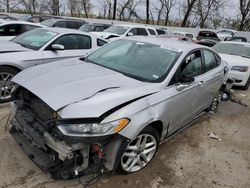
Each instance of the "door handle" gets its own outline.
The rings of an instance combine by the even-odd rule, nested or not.
[[[203,81],[199,81],[198,85],[204,85],[205,82]]]

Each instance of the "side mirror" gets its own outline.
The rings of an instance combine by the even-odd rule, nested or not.
[[[181,79],[179,80],[181,84],[189,84],[195,81],[195,79],[193,77],[185,75],[183,75],[179,78]]]
[[[65,49],[63,45],[57,44],[53,44],[51,47],[51,49],[55,51],[64,50]]]
[[[134,33],[130,32],[126,35],[129,36],[133,36],[133,34]]]

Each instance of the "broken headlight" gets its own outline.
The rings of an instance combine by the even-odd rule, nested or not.
[[[116,133],[120,131],[129,123],[129,119],[125,118],[119,120],[107,123],[100,124],[96,123],[92,123],[74,124],[63,124],[58,126],[58,128],[64,135],[71,136],[86,137],[101,136],[110,135]]]

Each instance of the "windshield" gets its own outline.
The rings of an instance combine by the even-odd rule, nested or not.
[[[48,19],[46,20],[41,22],[40,24],[45,26],[52,27],[54,25],[55,21],[54,19]]]
[[[83,31],[88,32],[92,31],[93,25],[86,24],[82,26],[82,28],[81,26],[79,30]]]
[[[109,27],[109,28],[104,30],[104,32],[108,32],[113,33],[120,35],[124,34],[129,28],[130,27],[118,26],[113,26]]]
[[[172,64],[176,61],[180,54],[179,52],[162,47],[152,44],[134,41],[126,40],[119,40],[104,46],[88,56],[85,60],[86,62],[90,62],[119,72],[129,77],[139,80],[147,82],[158,82],[162,81],[170,70]]]
[[[17,20],[25,21],[27,21],[32,17],[29,15],[25,15],[21,17]]]
[[[236,44],[232,43],[218,43],[212,48],[219,53],[226,54],[234,55],[238,56],[242,56],[245,57],[250,58],[250,44],[240,44],[234,43]]]
[[[36,29],[27,32],[21,35],[20,35],[12,40],[14,42],[21,45],[22,46],[31,49],[35,50],[39,50],[42,47],[49,41],[57,35],[58,33],[46,30],[40,29]]]

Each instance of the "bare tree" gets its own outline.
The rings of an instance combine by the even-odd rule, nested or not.
[[[216,13],[219,9],[223,9],[227,0],[198,0],[197,2],[197,6],[196,6],[194,11],[198,16],[198,20],[200,28],[206,27],[205,26],[206,21]]]
[[[181,24],[182,27],[186,27],[187,25],[188,19],[191,14],[194,7],[197,1],[198,0],[186,0],[186,3],[181,4],[182,7],[184,12],[184,17]]]
[[[111,9],[112,7],[111,0],[98,0],[98,4],[99,3],[101,7],[100,8],[102,11],[102,17],[105,19],[107,16],[109,20],[111,17]]]
[[[146,24],[149,24],[149,18],[150,14],[149,10],[150,4],[150,0],[146,0]]]
[[[0,0],[0,5],[2,5],[5,9],[6,7],[6,11],[9,12],[17,7],[20,3],[19,1],[13,0]]]
[[[117,4],[117,0],[114,0],[113,7],[113,20],[117,19],[116,18],[116,14]]]
[[[60,9],[62,5],[60,0],[48,0],[47,3],[49,13],[53,15],[60,15]]]
[[[240,8],[240,18],[241,16],[240,21],[239,30],[241,31],[245,29],[247,28],[245,27],[248,27],[250,20],[250,0],[239,0]]]
[[[144,0],[125,0],[127,1],[123,2],[120,3],[118,8],[117,9],[119,16],[119,20],[124,21],[128,21],[132,16],[138,18],[136,19],[140,19],[139,15],[136,12],[136,7]]]
[[[23,7],[27,13],[31,14],[40,13],[44,13],[42,12],[46,11],[47,7],[46,5],[47,1],[45,0],[19,0],[20,3]]]

